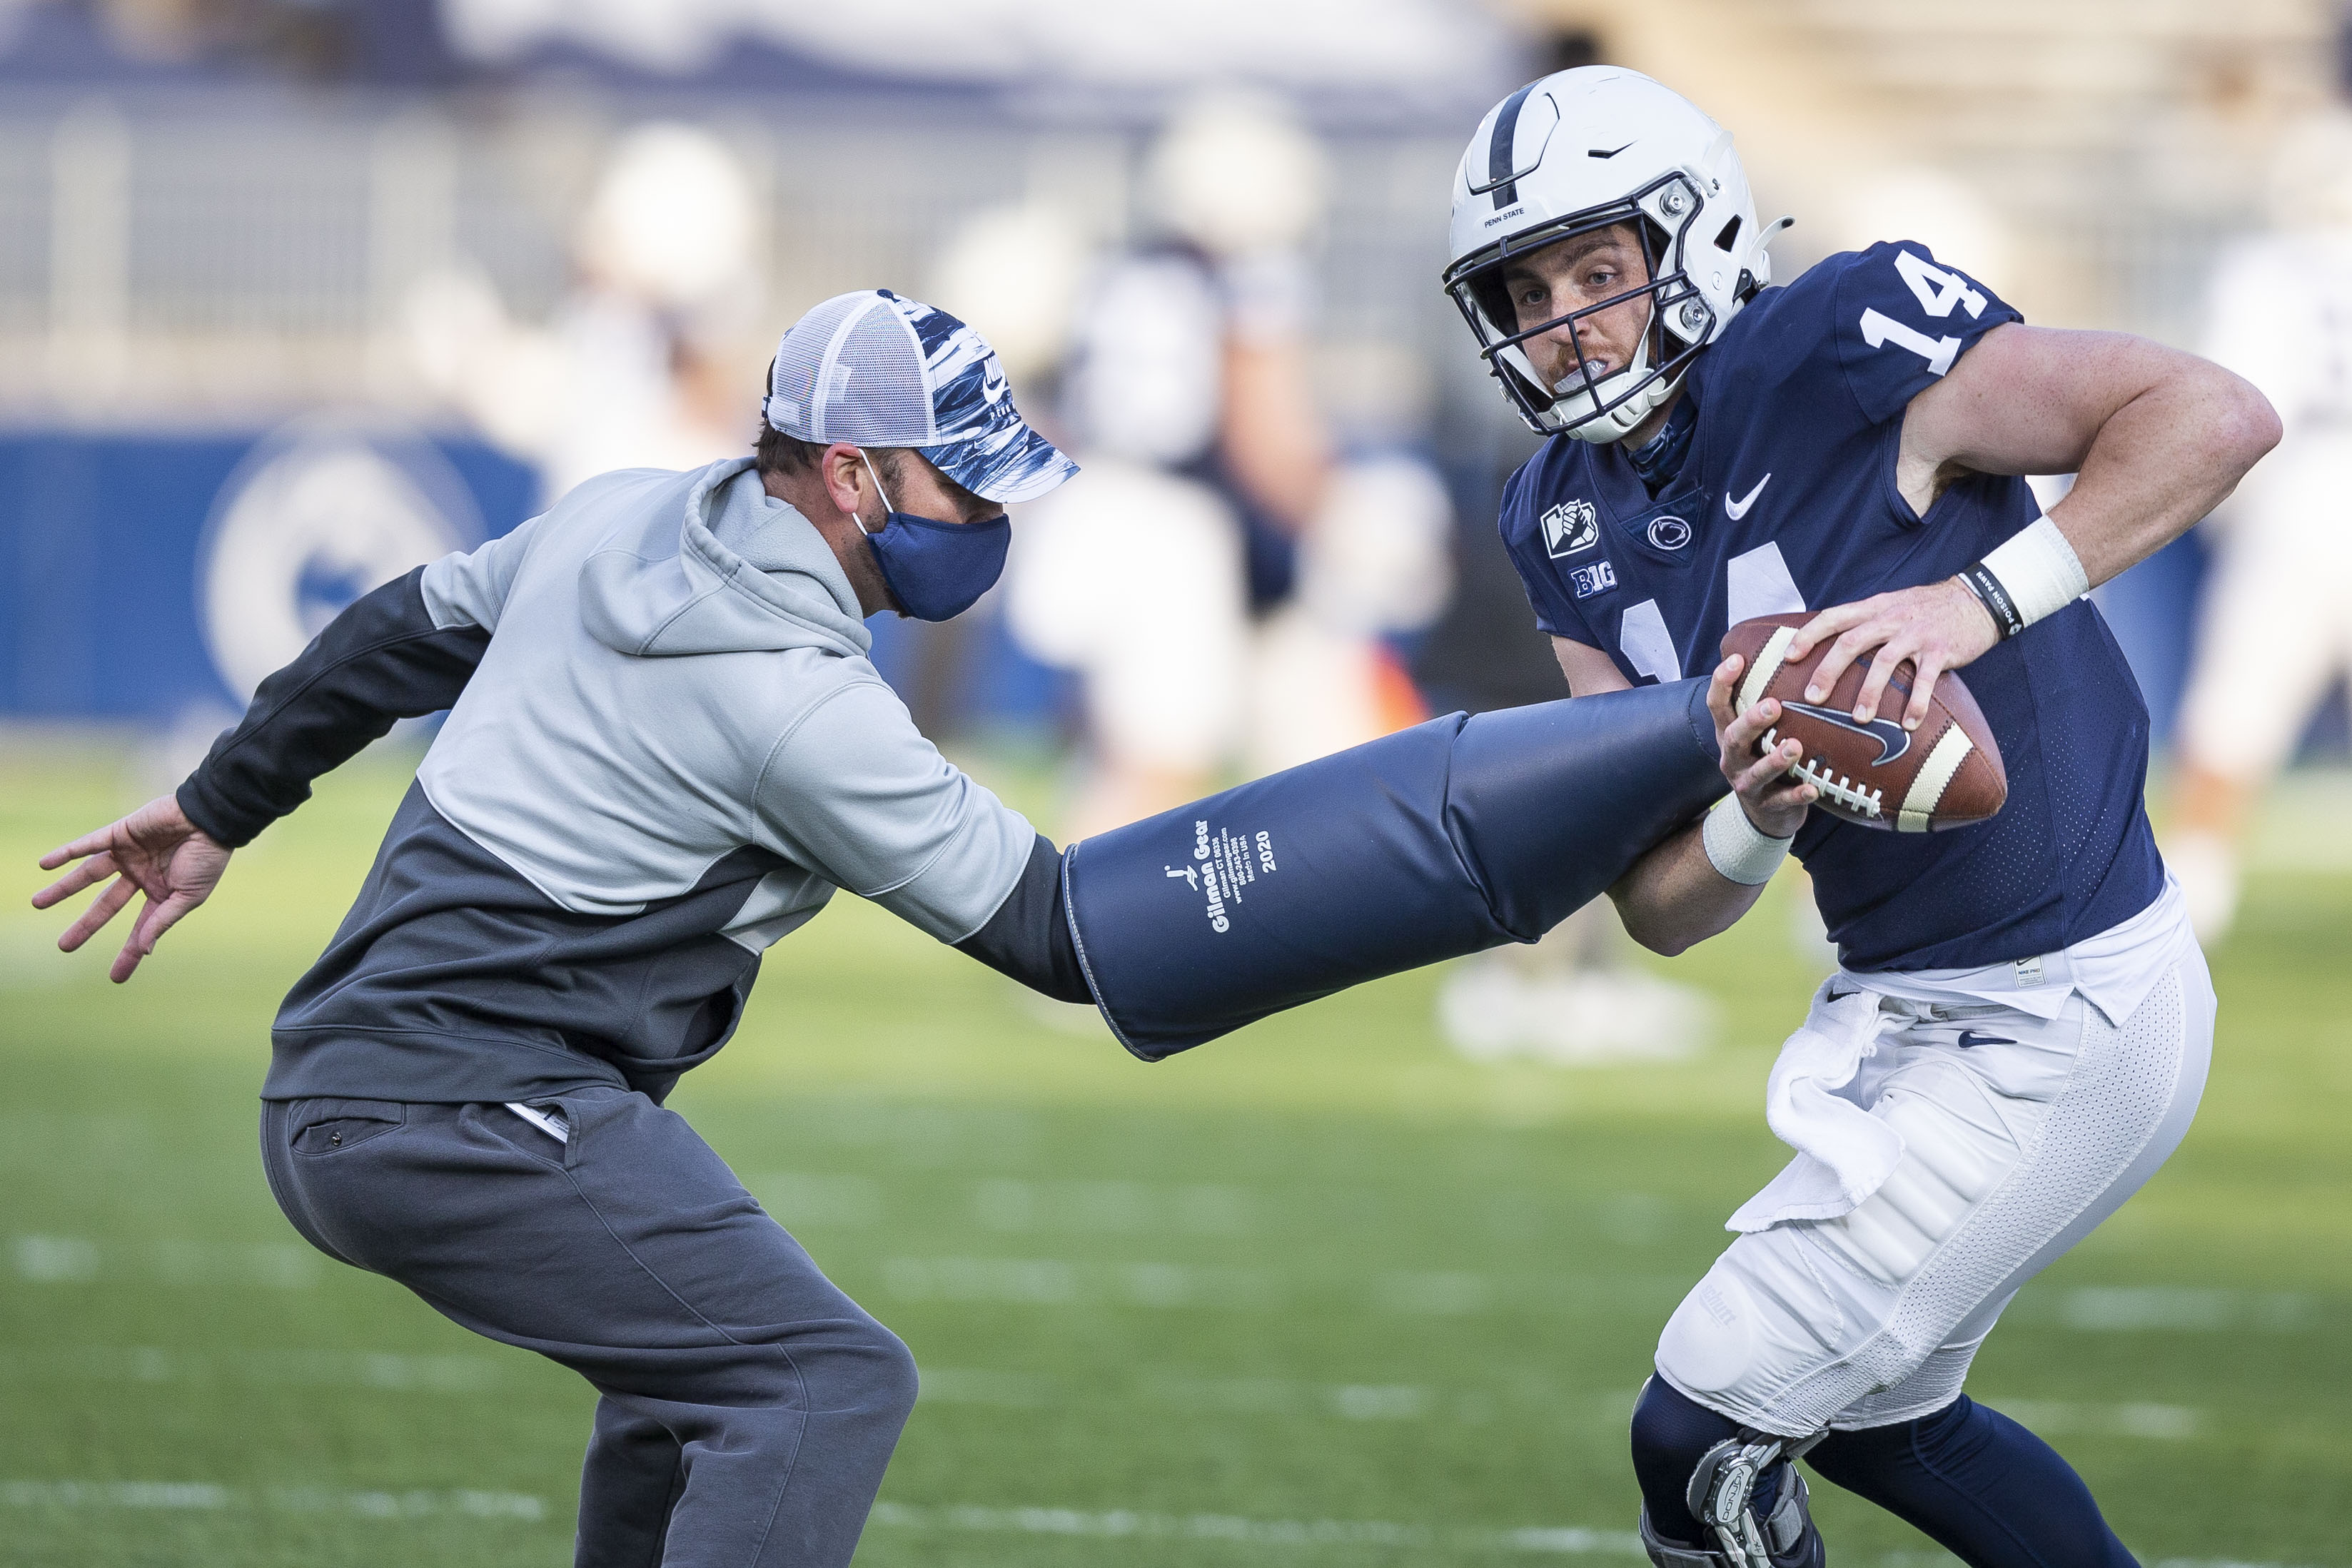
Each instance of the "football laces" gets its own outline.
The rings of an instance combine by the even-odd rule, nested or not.
[[[1875,821],[1883,816],[1883,790],[1857,783],[1846,775],[1833,773],[1810,756],[1789,768],[1787,774],[1815,785],[1824,801]],[[1777,728],[1766,730],[1761,749],[1769,752],[1780,739]]]

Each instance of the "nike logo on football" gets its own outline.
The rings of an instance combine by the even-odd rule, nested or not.
[[[1873,768],[1881,766],[1905,754],[1910,743],[1911,736],[1898,722],[1877,716],[1865,723],[1856,722],[1849,713],[1805,703],[1783,700],[1783,707],[1853,733],[1869,736],[1878,740],[1882,753],[1868,765]]]
[[[2009,1037],[2000,1037],[1982,1034],[1964,1029],[1958,1037],[1957,1045],[1963,1050],[1987,1045],[2018,1043],[2015,1040]]]
[[[1725,508],[1729,518],[1735,522],[1743,519],[1772,476],[1769,471],[1745,497],[1735,502],[1727,494],[1724,499]]]
[[[1606,149],[1593,148],[1588,149],[1588,157],[1598,160],[1611,159],[1631,147],[1633,143],[1630,141],[1615,149]]]

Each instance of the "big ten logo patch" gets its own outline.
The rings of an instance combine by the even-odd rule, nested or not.
[[[1574,598],[1582,600],[1613,589],[1617,586],[1617,578],[1612,563],[1605,559],[1574,570],[1569,574]]]

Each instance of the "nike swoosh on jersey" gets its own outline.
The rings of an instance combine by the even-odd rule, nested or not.
[[[1735,522],[1743,519],[1772,476],[1769,471],[1746,496],[1736,502],[1727,495],[1724,498],[1724,506],[1729,518]]]
[[[1849,713],[1801,702],[1783,701],[1784,708],[1802,713],[1821,721],[1859,734],[1866,735],[1879,741],[1882,753],[1868,765],[1874,768],[1906,754],[1912,736],[1898,723],[1881,717],[1874,717],[1865,724],[1855,721]]]
[[[1957,1043],[1960,1049],[1969,1049],[1986,1045],[2017,1043],[2013,1038],[1986,1035],[1964,1029],[1958,1037]]]

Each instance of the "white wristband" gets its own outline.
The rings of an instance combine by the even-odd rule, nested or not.
[[[1717,801],[1706,815],[1701,838],[1710,865],[1728,881],[1747,886],[1759,886],[1770,879],[1789,852],[1794,839],[1768,836],[1753,825],[1735,794]]]
[[[2089,591],[2087,575],[2076,553],[2053,519],[2045,515],[1988,553],[1981,563],[2009,593],[2022,624],[2029,625],[2059,611]]]

